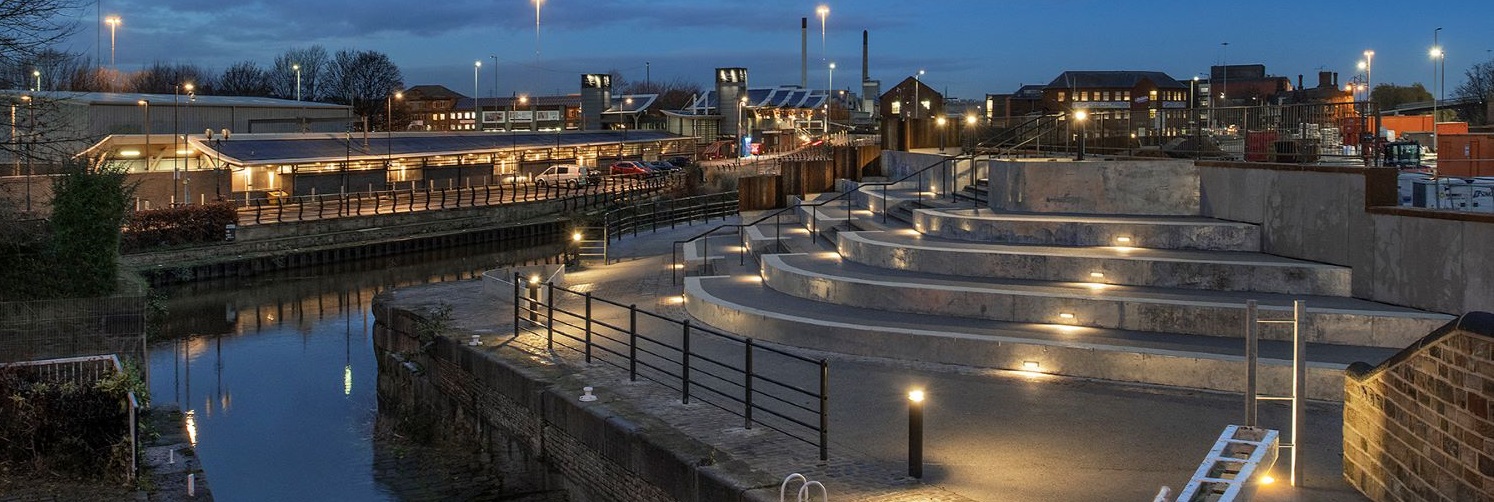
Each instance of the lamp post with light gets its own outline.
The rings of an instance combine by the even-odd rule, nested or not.
[[[403,92],[397,91],[391,95],[386,96],[386,169],[390,163],[392,158],[392,130],[393,126],[392,113],[392,100],[403,100]]]
[[[821,22],[822,42],[822,61],[827,60],[826,29],[826,20],[830,10],[828,5],[822,4],[817,7],[816,12],[819,17]]]
[[[836,63],[831,61],[828,65],[828,75],[826,97],[824,108],[824,125],[823,132],[827,140],[830,133],[830,120],[831,101],[833,97],[833,73],[836,68]]]
[[[26,138],[24,142],[26,165],[26,191],[25,196],[26,208],[29,213],[32,209],[31,183],[34,172],[34,167],[32,157],[34,147],[36,140],[35,132],[34,103],[34,98],[29,95],[24,95],[20,97],[22,101],[26,105],[28,118],[27,121],[28,130],[25,134]]]
[[[945,152],[945,126],[947,122],[947,118],[941,115],[935,119],[939,138],[939,152]]]
[[[1369,90],[1369,93],[1366,97],[1366,101],[1372,105],[1373,101],[1372,69],[1373,65],[1373,57],[1375,53],[1373,50],[1365,50],[1363,53],[1365,60],[1364,68],[1366,73],[1366,86]]]
[[[481,116],[480,99],[479,76],[482,61],[478,60],[474,62],[474,93],[473,97],[474,103],[474,130],[481,130]]]
[[[1437,129],[1437,117],[1442,91],[1442,85],[1439,80],[1437,71],[1439,59],[1442,63],[1442,75],[1445,75],[1445,54],[1438,42],[1439,31],[1443,29],[1439,27],[1434,30],[1434,44],[1429,53],[1432,59],[1434,72],[1433,76],[1438,88],[1438,96],[1434,98],[1433,103],[1432,125],[1433,133],[1433,148],[1436,149],[1438,137]]]
[[[35,79],[36,84],[35,89],[36,92],[41,92],[42,88],[41,72],[37,69],[33,69],[32,75]]]
[[[115,68],[116,40],[116,28],[122,23],[122,19],[116,15],[112,15],[105,18],[105,23],[109,25],[110,29],[111,53],[111,69]]]
[[[916,479],[921,479],[923,472],[923,426],[925,393],[921,390],[913,390],[908,393],[909,406],[908,411],[908,475]]]
[[[151,125],[149,100],[141,99],[136,103],[143,108],[144,116],[145,147],[143,151],[145,166],[145,170],[149,171],[150,167],[151,155],[150,151],[151,143]]]

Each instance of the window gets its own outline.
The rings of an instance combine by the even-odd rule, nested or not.
[[[1131,97],[1130,95],[1130,91],[1122,91],[1122,96],[1121,100],[1128,101],[1130,101]]]
[[[1104,91],[1103,94],[1102,100],[1105,101],[1111,101],[1111,92],[1109,91]]]
[[[1057,101],[1060,102],[1064,102],[1066,98],[1066,92],[1060,90],[1057,94]]]
[[[901,113],[901,101],[892,101],[891,104],[891,113],[896,115]],[[1061,96],[1060,99],[1061,102]]]
[[[1156,90],[1152,90],[1148,92],[1149,96],[1149,100],[1154,101],[1158,100],[1157,99],[1157,95],[1158,95]]]

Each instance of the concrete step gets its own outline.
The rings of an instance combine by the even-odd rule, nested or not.
[[[688,277],[685,286],[685,308],[695,319],[721,329],[770,342],[840,353],[1031,372],[1035,378],[1053,374],[1236,392],[1244,391],[1243,342],[1237,339],[1028,323],[1013,323],[979,319],[914,314],[825,304],[791,296],[764,288],[755,276]],[[1315,344],[1308,344],[1308,390],[1309,398],[1342,401],[1343,371],[1353,361],[1375,364],[1394,354],[1392,349]],[[1260,392],[1278,394],[1289,391],[1291,347],[1286,342],[1261,341]]]
[[[1293,300],[1305,300],[1308,311],[1304,334],[1310,342],[1381,347],[1404,347],[1453,319],[1449,316],[1350,298],[1211,291],[1085,283],[966,277],[884,269],[841,260],[834,251],[809,254],[779,254],[762,256],[760,274],[766,287],[791,296],[840,306],[942,316],[1197,335],[1243,338],[1247,300],[1257,300],[1262,317],[1290,318]],[[1264,329],[1262,337],[1289,341],[1289,329]]]
[[[1309,295],[1350,296],[1351,270],[1346,267],[1290,259],[1261,253],[1156,249],[1125,247],[1070,247],[980,243],[928,237],[911,230],[899,232],[844,232],[838,235],[837,248],[845,260],[882,268],[948,275],[1053,281],[1084,282],[1226,291],[1245,291]]]
[[[1057,246],[1115,246],[1120,237],[1129,239],[1128,246],[1158,249],[1175,249],[1249,251],[1260,251],[1260,231],[1257,225],[1192,216],[1100,215],[993,212],[989,209],[921,209],[914,212],[913,226],[925,235],[950,239],[1009,244],[1031,244]]]

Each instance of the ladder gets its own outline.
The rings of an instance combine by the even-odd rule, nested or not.
[[[610,263],[608,229],[604,227],[579,227],[574,230],[572,236],[573,243],[576,247],[578,260],[599,260],[604,264]]]
[[[1260,481],[1257,475],[1263,475],[1268,472],[1277,460],[1279,447],[1279,432],[1275,430],[1236,425],[1230,425],[1225,428],[1207,456],[1175,500],[1179,502],[1227,502],[1251,500]]]

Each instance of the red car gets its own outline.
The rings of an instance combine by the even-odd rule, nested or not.
[[[611,164],[609,174],[617,176],[627,176],[640,177],[647,176],[651,171],[638,163],[633,161],[622,161]]]

